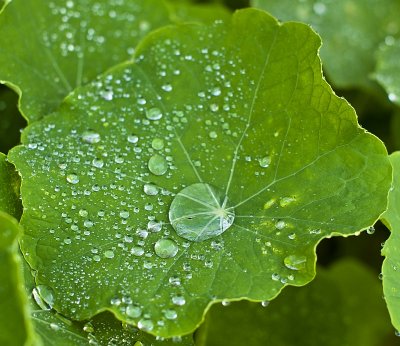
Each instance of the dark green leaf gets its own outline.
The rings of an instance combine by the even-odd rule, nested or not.
[[[17,173],[12,165],[6,161],[6,156],[0,152],[0,210],[9,214],[19,219],[22,213],[22,209],[21,202],[19,198],[20,179]]]
[[[391,231],[391,234],[382,251],[382,254],[386,257],[384,261],[382,269],[383,279],[383,286],[385,298],[394,327],[398,330],[400,330],[400,303],[399,299],[400,293],[400,234],[400,152],[396,152],[390,156],[394,171],[393,186],[389,196],[389,204],[387,212],[381,217]]]
[[[206,321],[197,334],[196,345],[218,346],[222,345],[239,346],[245,345],[250,346],[269,345],[278,346],[353,346],[357,345],[368,346],[379,346],[386,345],[386,340],[393,333],[382,297],[382,288],[376,275],[358,262],[351,260],[343,260],[335,263],[329,270],[319,268],[317,278],[305,288],[288,288],[275,300],[270,303],[266,302],[262,305],[248,302],[234,302],[228,306],[214,305],[206,316]]]
[[[105,309],[151,333],[166,337],[188,333],[195,329],[208,305],[217,300],[247,298],[260,301],[274,298],[285,285],[304,285],[314,277],[315,246],[325,236],[354,234],[374,224],[386,207],[391,178],[391,166],[383,144],[358,126],[353,109],[342,99],[335,96],[323,78],[317,52],[321,41],[307,25],[290,23],[281,25],[263,11],[246,10],[235,13],[231,22],[208,25],[183,25],[165,28],[149,36],[137,49],[136,62],[121,65],[69,97],[58,112],[30,126],[24,133],[22,146],[9,154],[23,176],[22,194],[26,209],[22,222],[26,231],[22,244],[29,262],[38,272],[37,282],[53,288],[56,309],[70,317],[86,319]],[[193,225],[194,236],[182,229],[182,225]]]
[[[298,1],[288,0],[251,0],[254,6],[265,9],[284,21],[293,20],[305,22],[311,24],[322,37],[323,43],[321,50],[321,58],[328,76],[335,86],[342,88],[355,87],[371,87],[371,75],[375,68],[375,54],[381,42],[393,40],[394,36],[400,37],[400,22],[399,18],[400,8],[400,2],[396,0],[375,1],[355,0],[351,1],[345,0],[321,0],[317,1],[313,0]]]

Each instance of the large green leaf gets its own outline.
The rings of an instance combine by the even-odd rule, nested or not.
[[[395,41],[390,40],[388,44],[383,44],[380,48],[378,55],[378,63],[376,68],[375,77],[382,85],[387,91],[389,100],[399,105],[400,105],[400,66],[399,62],[400,56],[400,40]]]
[[[389,197],[389,204],[387,212],[382,217],[384,222],[392,232],[389,238],[385,243],[382,253],[386,258],[383,263],[382,271],[383,277],[383,286],[385,298],[393,324],[396,329],[400,330],[400,304],[399,300],[400,294],[400,275],[399,273],[400,263],[400,188],[400,152],[396,152],[390,156],[394,171],[393,187],[392,188]]]
[[[22,269],[22,263],[20,259],[17,239],[19,234],[19,227],[17,221],[4,212],[0,211],[0,307],[0,344],[5,345],[26,346],[33,345],[34,336],[32,323],[29,318],[29,311],[27,308],[27,301],[24,289]]]
[[[7,153],[9,149],[20,143],[20,130],[26,126],[26,122],[20,114],[19,114],[17,106],[18,98],[16,94],[11,90],[0,84],[0,152]]]
[[[262,305],[248,302],[235,302],[228,306],[214,305],[207,314],[205,323],[201,328],[197,335],[196,345],[217,346],[221,345],[240,346],[244,345],[249,346],[269,345],[278,346],[339,346],[353,346],[357,345],[368,346],[378,346],[387,345],[386,342],[393,333],[385,305],[381,298],[382,288],[377,276],[360,263],[352,260],[343,260],[335,263],[329,270],[319,269],[316,279],[305,288],[290,288],[286,290],[275,300],[270,303],[266,302]]]
[[[120,318],[160,336],[180,335],[194,330],[210,303],[224,299],[272,300],[286,284],[303,285],[314,277],[315,245],[325,236],[354,234],[374,224],[386,207],[391,178],[391,167],[385,148],[379,140],[358,126],[354,111],[344,100],[335,96],[323,78],[317,53],[320,43],[318,36],[306,25],[291,23],[282,25],[264,12],[250,9],[237,12],[231,22],[208,25],[184,25],[165,28],[149,36],[137,50],[135,63],[123,64],[70,96],[56,113],[28,127],[23,136],[23,145],[10,152],[10,157],[22,174],[22,192],[25,209],[22,221],[26,231],[21,245],[31,266],[38,271],[37,283],[53,288],[56,309],[70,317],[85,319],[104,309],[110,309]]]
[[[335,1],[327,0],[251,0],[254,6],[265,9],[282,20],[292,20],[301,21],[311,24],[322,37],[323,43],[321,50],[321,56],[324,67],[331,81],[338,87],[344,88],[351,87],[371,87],[371,75],[375,67],[375,54],[381,42],[393,40],[393,36],[400,36],[400,22],[399,18],[400,4],[399,0],[386,0],[382,1],[368,0],[339,0]]]
[[[129,58],[132,54],[138,42],[151,30],[170,23],[170,13],[163,0],[102,1],[92,0],[75,1],[61,0],[52,1],[44,0],[29,1],[21,0],[13,0],[5,9],[0,18],[0,81],[7,83],[21,95],[20,109],[28,120],[36,120],[44,115],[54,111],[68,93],[76,87],[86,83],[110,67]]]
[[[19,199],[19,191],[20,181],[19,177],[14,168],[11,164],[7,162],[5,154],[0,153],[0,210],[9,214],[17,218],[21,217],[22,211],[21,201]]]

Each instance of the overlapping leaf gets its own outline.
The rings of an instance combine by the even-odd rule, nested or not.
[[[217,346],[227,344],[234,346],[246,345],[251,346],[267,345],[282,346],[294,345],[299,346],[320,346],[354,345],[373,346],[388,345],[388,341],[393,334],[385,305],[381,298],[382,288],[377,276],[359,262],[348,259],[336,262],[328,271],[320,267],[315,280],[304,288],[288,288],[275,300],[270,303],[257,304],[246,302],[235,302],[228,306],[215,305],[208,312],[205,323],[197,333],[196,345]]]
[[[85,319],[105,309],[146,331],[162,336],[180,335],[195,330],[210,302],[228,299],[270,300],[286,285],[304,285],[314,277],[315,245],[324,237],[358,232],[371,226],[385,209],[391,178],[391,167],[383,144],[358,126],[354,112],[345,100],[337,98],[323,78],[317,52],[321,41],[306,25],[291,23],[281,25],[263,11],[246,10],[235,13],[231,22],[169,27],[150,35],[137,50],[135,63],[123,64],[71,95],[57,112],[30,126],[24,133],[22,146],[9,154],[23,176],[22,194],[26,208],[22,220],[25,230],[22,247],[30,264],[37,272],[37,282],[54,291],[56,309],[70,317]]]
[[[22,268],[22,263],[19,257],[17,238],[19,234],[18,223],[6,213],[0,211],[0,313],[0,345],[25,345],[27,346],[34,345],[34,338],[33,327],[29,317],[29,311],[27,308],[27,301],[24,290]]]
[[[294,1],[290,0],[252,0],[254,6],[265,9],[282,20],[293,20],[305,22],[311,24],[323,39],[323,45],[321,49],[321,58],[330,80],[338,87],[344,88],[353,87],[371,87],[371,80],[370,75],[374,72],[376,63],[375,54],[380,44],[385,41],[390,42],[396,37],[400,37],[400,22],[398,14],[400,13],[400,3],[396,0],[374,1],[357,0],[353,1],[341,0],[337,1],[325,0],[308,0],[304,1],[298,0]]]
[[[399,273],[400,261],[400,186],[400,152],[396,152],[390,156],[394,171],[393,186],[389,196],[389,204],[387,212],[383,215],[382,219],[392,232],[381,253],[386,257],[384,261],[382,269],[383,279],[383,286],[385,298],[394,327],[400,330],[400,277]]]
[[[17,218],[21,216],[22,212],[22,208],[21,203],[19,199],[19,190],[20,180],[18,175],[14,168],[11,164],[6,161],[6,156],[0,152],[0,210],[13,216]]]
[[[381,46],[379,51],[377,60],[378,62],[376,69],[375,76],[378,81],[387,91],[389,100],[399,105],[400,105],[400,66],[399,62],[400,58],[400,40],[395,41],[390,40],[389,44],[385,44]]]

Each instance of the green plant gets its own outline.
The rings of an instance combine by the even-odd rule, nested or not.
[[[397,39],[400,35],[400,22],[395,15],[398,4],[391,0],[379,11],[360,2],[310,2],[254,1],[254,6],[266,9],[279,18],[301,20],[313,24],[321,37],[304,23],[280,22],[263,10],[246,8],[231,14],[222,4],[194,4],[190,1],[114,1],[104,3],[93,0],[11,1],[0,11],[0,81],[18,94],[18,111],[11,106],[17,101],[9,89],[0,90],[0,109],[7,121],[0,128],[4,153],[0,157],[0,253],[3,279],[0,294],[8,303],[0,306],[2,327],[0,342],[5,345],[216,345],[220,344],[279,345],[391,345],[391,328],[387,311],[379,297],[380,283],[365,263],[348,259],[336,263],[334,250],[320,256],[332,264],[331,269],[321,269],[314,282],[302,288],[285,286],[304,286],[314,279],[316,268],[316,248],[322,239],[370,233],[369,239],[385,233],[380,218],[393,233],[383,249],[383,288],[393,327],[400,328],[397,301],[399,203],[398,199],[399,155],[386,153],[398,147],[398,124],[397,118],[400,88]],[[372,17],[385,28],[370,35],[371,26],[355,20],[361,15]],[[28,121],[18,146],[12,128],[25,125],[17,111]],[[384,141],[359,126],[354,107],[335,93],[344,93],[358,112],[360,121]],[[319,56],[322,36],[321,61],[336,92],[323,78]],[[349,254],[372,250],[371,241],[360,250],[353,246]],[[329,30],[331,23],[345,22],[341,30]],[[286,325],[297,329],[287,335],[278,328]],[[377,113],[384,128],[371,125]],[[343,45],[348,51],[341,60],[337,50]],[[248,299],[225,308],[215,306]],[[14,329],[23,329],[16,339]],[[358,23],[354,31],[347,23]],[[302,338],[303,329],[311,331]]]

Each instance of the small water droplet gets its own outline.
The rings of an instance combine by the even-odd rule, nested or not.
[[[159,191],[158,190],[157,186],[156,186],[152,184],[145,184],[143,188],[145,194],[151,196],[157,195]]]
[[[115,255],[113,251],[111,250],[107,250],[104,252],[104,256],[109,259],[115,258],[114,257]]]
[[[164,148],[164,140],[159,138],[154,138],[152,141],[152,148],[156,150],[160,150]]]
[[[97,168],[102,168],[104,165],[104,161],[102,159],[96,158],[94,160],[93,158],[92,165]]]
[[[127,139],[129,143],[135,144],[139,141],[139,137],[136,135],[131,134],[131,135],[128,136]]]
[[[209,134],[209,136],[211,139],[215,139],[219,136],[218,135],[215,131],[211,131]]]
[[[281,220],[280,220],[276,222],[275,227],[280,230],[286,227],[286,225],[285,221]]]
[[[262,307],[266,307],[271,303],[268,301],[262,301],[261,304]]]
[[[167,309],[166,311],[165,309],[164,315],[166,319],[171,320],[175,320],[177,317],[177,313],[176,311],[171,309]]]
[[[95,330],[93,324],[91,322],[87,322],[83,327],[83,331],[84,331],[88,333],[93,333]]]
[[[144,250],[143,248],[139,246],[136,246],[131,248],[130,253],[134,255],[139,257],[143,255],[144,254]]]
[[[120,217],[124,219],[128,219],[130,215],[129,211],[125,210],[124,210],[119,213]]]
[[[101,138],[100,134],[92,130],[87,130],[89,131],[85,131],[82,135],[82,140],[87,143],[91,144],[95,144],[99,142],[100,142]]]
[[[174,305],[181,306],[185,305],[186,301],[184,297],[182,296],[175,296],[173,297],[172,298],[172,302]]]
[[[66,177],[67,182],[72,184],[76,184],[80,182],[79,176],[73,173],[72,174],[68,174]]]
[[[158,108],[152,108],[146,111],[146,115],[147,119],[152,120],[157,120],[161,119],[163,115],[160,109]]]
[[[260,159],[259,158],[259,163],[260,167],[265,168],[269,167],[270,163],[271,163],[271,159],[270,156],[266,156],[264,157]]]
[[[166,173],[168,169],[168,164],[166,160],[162,155],[157,154],[155,155],[154,155],[150,158],[148,163],[148,167],[151,173],[155,175],[160,176]]]
[[[163,239],[160,239],[156,242],[154,247],[156,255],[162,258],[170,258],[175,257],[178,252],[178,247],[176,243],[171,239],[165,238],[161,238]]]
[[[126,308],[126,315],[131,318],[137,318],[141,316],[142,312],[142,310],[140,306],[136,305],[128,305]]]
[[[306,263],[307,259],[306,256],[290,255],[284,258],[284,264],[288,269],[295,270],[301,270],[305,268]]]
[[[151,331],[154,327],[154,325],[152,321],[148,319],[141,319],[138,323],[138,327],[140,330],[147,331]]]
[[[101,92],[101,96],[104,100],[109,101],[111,101],[112,100],[114,95],[113,96],[113,91],[109,90],[108,90]]]
[[[375,229],[374,226],[372,226],[367,229],[367,233],[371,235],[375,233]]]

